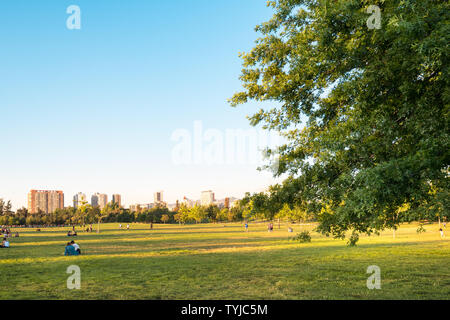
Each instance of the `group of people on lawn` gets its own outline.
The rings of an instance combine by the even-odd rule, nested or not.
[[[5,227],[2,226],[0,231],[3,236],[3,239],[0,245],[0,248],[9,248],[10,246],[10,242],[9,244],[8,238],[11,238],[12,236],[12,234],[9,228]],[[17,231],[15,234],[15,237],[19,237],[19,235]]]
[[[67,243],[64,254],[66,256],[74,256],[79,255],[81,254],[81,250],[79,245],[72,240],[72,241]]]
[[[1,230],[1,234],[2,234],[4,238],[8,238],[12,237],[12,233],[8,227],[4,227],[2,226]],[[17,231],[14,236],[17,237],[19,237],[19,233]]]

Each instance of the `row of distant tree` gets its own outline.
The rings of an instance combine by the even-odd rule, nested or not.
[[[290,201],[286,197],[283,186],[278,185],[270,188],[268,192],[264,192],[252,194],[248,193],[232,208],[220,208],[214,205],[188,207],[183,204],[172,210],[162,206],[149,209],[140,209],[133,211],[120,207],[116,204],[110,203],[102,209],[85,203],[77,208],[70,207],[62,209],[58,209],[53,213],[48,214],[42,211],[32,214],[25,208],[18,209],[15,213],[12,209],[11,202],[0,201],[0,225],[83,225],[97,223],[109,223],[113,222],[126,223],[177,223],[181,224],[192,223],[205,223],[230,222],[258,220],[273,221],[306,222],[314,221],[323,222],[324,217],[333,214],[331,208],[325,206],[318,214],[309,209],[307,205]],[[397,209],[395,220],[391,222],[393,228],[400,223],[425,220],[432,221],[441,220],[446,221],[449,215],[437,204],[435,210],[415,210],[407,203]]]
[[[243,210],[240,206],[230,209],[217,207],[213,205],[205,207],[201,206],[188,207],[184,205],[179,206],[172,211],[165,207],[157,207],[147,210],[141,209],[134,211],[120,207],[116,204],[110,203],[102,209],[98,207],[94,207],[86,203],[76,208],[70,207],[62,209],[58,209],[53,213],[46,213],[42,211],[32,214],[25,207],[13,212],[11,202],[6,202],[0,199],[0,225],[81,225],[97,223],[119,222],[128,223],[134,222],[145,223],[178,223],[182,224],[189,223],[218,222],[229,221],[227,222],[240,221],[243,219]]]
[[[273,219],[301,222],[313,220],[315,218],[297,207],[292,208],[287,205],[278,205],[271,201],[269,196],[263,193],[252,195],[248,194],[232,208],[220,208],[216,205],[187,207],[184,203],[173,210],[161,206],[150,209],[140,209],[133,211],[120,207],[116,204],[110,203],[102,209],[85,203],[77,208],[70,207],[62,209],[58,209],[53,213],[46,213],[42,211],[32,214],[24,207],[14,212],[10,202],[0,201],[0,225],[83,225],[97,223],[109,223],[113,222],[126,223],[177,223],[181,224],[192,223],[199,223],[232,222],[247,220],[275,220]]]

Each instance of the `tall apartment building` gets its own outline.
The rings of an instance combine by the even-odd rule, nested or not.
[[[117,194],[114,194],[112,197],[112,203],[116,204],[120,207],[122,206],[121,199],[121,195]]]
[[[108,196],[105,194],[95,193],[91,198],[91,205],[94,207],[98,207],[101,209],[102,209],[107,206],[108,200]]]
[[[208,191],[203,191],[201,194],[201,205],[204,206],[208,206],[213,204],[215,200],[215,198],[214,193],[210,190]]]
[[[227,196],[224,200],[224,207],[228,209],[230,208],[230,198],[228,197]]]
[[[155,204],[162,203],[163,201],[163,191],[159,191],[154,193],[154,202]]]
[[[64,195],[63,191],[34,190],[31,190],[28,194],[28,212],[33,214],[38,213],[39,210],[47,214],[50,213],[54,213],[58,209],[64,209]]]
[[[84,204],[82,203],[87,203],[86,196],[86,195],[80,192],[73,197],[73,202],[74,208],[77,208]]]

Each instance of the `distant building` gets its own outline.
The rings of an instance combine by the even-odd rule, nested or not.
[[[150,204],[138,204],[130,205],[129,209],[130,209],[131,212],[137,212],[149,210],[155,207],[156,206],[152,203]]]
[[[28,194],[28,212],[34,214],[39,212],[39,210],[47,214],[50,213],[54,213],[58,209],[64,209],[64,193],[61,191],[36,190],[31,190]]]
[[[163,199],[163,191],[159,191],[154,193],[154,203],[156,203],[156,204],[164,202]]]
[[[201,194],[201,205],[204,206],[208,206],[213,204],[215,200],[215,198],[214,193],[210,190],[208,191],[203,191]]]
[[[121,197],[122,196],[118,194],[114,194],[112,197],[112,202],[113,204],[117,204],[120,208],[122,206]]]
[[[187,198],[188,197],[184,197],[183,202],[182,200],[182,204],[186,206],[187,208],[191,208],[195,205],[195,201],[192,200]]]
[[[224,207],[228,209],[230,208],[230,199],[228,196],[226,199],[225,197],[224,203]]]
[[[102,209],[107,206],[108,200],[108,196],[105,194],[95,193],[97,194],[92,195],[91,200],[91,205],[94,207],[98,207],[101,209]]]
[[[87,203],[87,200],[86,195],[80,192],[73,197],[73,204],[74,208],[77,208],[81,206],[85,203]]]

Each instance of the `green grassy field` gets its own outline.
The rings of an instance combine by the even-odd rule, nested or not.
[[[267,233],[266,224],[250,224],[249,233],[244,232],[242,224],[168,225],[154,225],[153,231],[145,224],[131,224],[131,230],[119,230],[117,223],[101,225],[101,234],[80,232],[76,239],[84,253],[76,257],[63,257],[65,243],[70,239],[66,235],[68,228],[50,228],[37,232],[33,229],[18,229],[21,238],[11,238],[11,249],[0,249],[0,299],[356,299],[448,299],[450,295],[450,229],[445,240],[440,239],[437,225],[427,225],[425,233],[416,234],[417,225],[403,225],[394,239],[391,230],[379,236],[361,237],[358,247],[348,247],[345,241],[328,238],[312,232],[312,242],[307,244],[290,241],[286,226],[282,225],[281,229],[275,224],[274,233]],[[367,277],[366,270],[371,264],[381,267],[381,290],[369,290],[366,285]],[[81,290],[68,290],[66,284],[68,276],[66,269],[71,265],[78,265],[81,269]],[[294,226],[294,234],[300,230],[300,226]],[[302,226],[303,230],[314,226]]]

